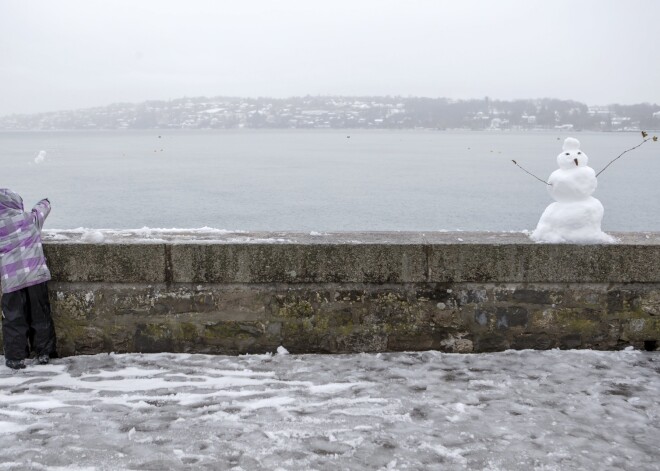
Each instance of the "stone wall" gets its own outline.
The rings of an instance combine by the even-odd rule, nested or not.
[[[107,352],[188,352],[228,354],[274,352],[280,344],[292,352],[364,352],[435,349],[450,352],[482,352],[515,349],[582,348],[617,349],[629,346],[656,350],[660,334],[660,234],[618,234],[619,244],[582,246],[534,244],[523,234],[495,233],[346,233],[315,236],[296,234],[262,234],[238,243],[221,241],[147,243],[129,240],[99,244],[46,242],[45,249],[53,277],[49,288],[61,355]]]

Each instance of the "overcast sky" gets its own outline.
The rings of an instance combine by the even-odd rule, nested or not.
[[[485,1],[453,0],[180,0],[0,0],[0,114],[25,113],[188,96],[297,96],[310,94],[391,95],[466,98],[490,97],[500,99],[549,97],[580,100],[589,104],[660,102],[660,0],[511,0]]]

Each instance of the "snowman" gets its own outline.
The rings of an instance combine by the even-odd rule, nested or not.
[[[562,243],[612,243],[616,240],[601,230],[601,223],[604,212],[603,206],[598,199],[591,196],[597,186],[597,180],[595,172],[588,164],[588,157],[580,149],[580,142],[574,138],[567,138],[563,145],[563,152],[557,156],[558,169],[551,174],[548,181],[548,191],[555,201],[546,208],[530,237],[537,242]]]

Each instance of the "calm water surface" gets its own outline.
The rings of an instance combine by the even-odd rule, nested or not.
[[[544,208],[552,201],[543,185],[511,164],[512,158],[545,180],[557,168],[555,159],[567,134],[550,132],[528,133],[491,133],[487,132],[286,130],[176,131],[140,131],[0,133],[0,187],[9,187],[22,194],[27,207],[47,195],[54,205],[47,228],[173,228],[211,227],[228,229],[316,231],[337,230],[533,230]],[[599,177],[599,187],[594,195],[605,205],[604,231],[660,230],[660,143],[650,142],[620,159]],[[624,150],[642,141],[638,133],[575,133],[596,172]],[[43,163],[36,164],[34,160],[41,149],[48,153]]]

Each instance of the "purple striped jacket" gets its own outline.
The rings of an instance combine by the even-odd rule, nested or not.
[[[43,253],[41,237],[41,231],[43,224],[51,209],[49,201],[45,199],[36,204],[30,213],[24,212],[22,199],[19,195],[8,189],[0,189],[0,277],[2,292],[7,293],[50,280],[51,276]]]

